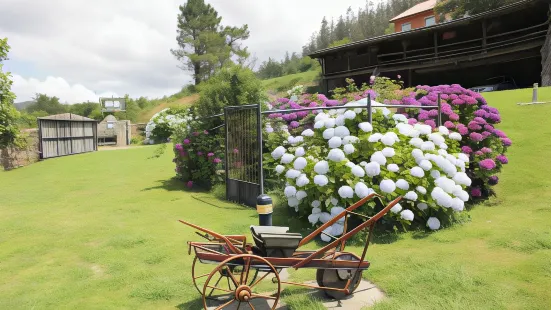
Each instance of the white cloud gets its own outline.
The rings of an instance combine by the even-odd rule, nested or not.
[[[166,0],[156,2],[145,0],[98,0],[94,1],[76,0],[4,0],[0,12],[0,33],[7,38],[11,47],[10,58],[6,65],[18,79],[14,86],[19,101],[25,100],[39,91],[52,95],[60,94],[60,98],[69,102],[83,98],[92,98],[91,93],[115,93],[121,95],[159,97],[177,92],[184,85],[191,82],[191,76],[177,67],[179,63],[170,52],[170,48],[177,48],[176,31],[178,7],[186,1]],[[299,52],[312,33],[318,29],[323,16],[340,15],[345,13],[348,5],[355,9],[365,5],[365,0],[352,0],[345,2],[322,0],[290,0],[268,1],[246,0],[208,0],[223,18],[221,24],[237,26],[248,23],[252,36],[244,43],[260,62],[270,57],[281,59],[286,51]]]

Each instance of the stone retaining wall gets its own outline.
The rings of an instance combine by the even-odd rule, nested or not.
[[[33,163],[39,160],[39,154],[38,129],[29,129],[25,130],[20,133],[25,137],[26,141],[26,146],[22,148],[11,147],[9,148],[0,149],[0,162],[5,170],[9,170],[28,165]]]

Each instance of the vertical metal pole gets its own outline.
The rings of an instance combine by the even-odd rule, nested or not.
[[[441,94],[439,93],[437,94],[438,106],[438,113],[437,124],[438,126],[442,126],[442,122],[441,107]]]
[[[533,86],[533,93],[532,102],[534,103],[538,101],[538,83],[534,83]]]
[[[368,122],[371,123],[372,123],[372,115],[371,100],[371,96],[369,92],[368,94],[368,98],[367,96],[368,102],[367,101],[368,117]]]
[[[226,194],[226,200],[229,200],[229,193],[230,195],[229,188],[229,168],[228,170],[229,165],[228,144],[228,133],[229,135],[228,126],[229,121],[228,114],[228,110],[225,106],[224,110],[224,114],[225,132],[225,174]]]
[[[259,175],[260,195],[264,194],[264,187],[263,180],[264,182],[263,176],[264,178],[263,171],[263,158],[262,154],[263,148],[262,127],[262,123],[261,104],[258,104],[257,109],[257,128],[258,144],[259,144],[258,148],[259,156],[258,155]]]

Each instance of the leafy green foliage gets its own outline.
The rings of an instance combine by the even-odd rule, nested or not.
[[[237,65],[230,65],[221,69],[207,81],[199,85],[200,94],[200,98],[195,108],[199,117],[205,117],[222,113],[225,106],[234,106],[263,103],[266,99],[261,82],[250,69]],[[216,121],[214,118],[212,124],[217,125]]]
[[[466,15],[472,15],[485,12],[491,10],[499,8],[504,5],[516,2],[517,0],[439,0],[435,8],[436,13],[440,15],[442,20],[448,13],[452,19],[460,18]]]
[[[178,31],[177,41],[180,49],[171,50],[172,53],[183,65],[182,69],[193,71],[196,86],[202,81],[206,80],[218,69],[231,61],[232,56],[236,56],[241,65],[248,56],[247,48],[242,48],[240,42],[247,39],[250,36],[247,24],[241,27],[232,27],[228,26],[224,27],[220,25],[222,18],[218,13],[210,4],[206,4],[203,0],[189,0],[184,4],[179,7],[180,11],[178,18]]]
[[[11,90],[12,82],[10,78],[11,77],[10,73],[4,73],[2,61],[6,59],[10,48],[7,42],[7,38],[3,39],[0,39],[0,148],[8,146],[16,145],[18,141],[19,130],[17,126],[17,122],[19,117],[19,113],[12,104],[15,98],[15,94]]]
[[[38,111],[43,111],[50,115],[58,114],[62,113],[66,113],[69,111],[68,106],[60,103],[58,98],[54,96],[50,97],[45,94],[37,93],[34,99],[35,103],[28,106],[25,110],[30,113]]]
[[[301,58],[295,53],[289,56],[289,53],[287,53],[285,58],[279,62],[271,58],[270,58],[262,63],[256,73],[259,78],[264,79],[276,78],[277,77],[289,75],[301,72],[305,72],[313,70],[320,70],[320,65],[316,60],[306,56]]]

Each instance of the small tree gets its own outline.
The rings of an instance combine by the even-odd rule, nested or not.
[[[19,117],[19,113],[14,107],[13,102],[15,98],[15,94],[11,90],[12,81],[10,80],[11,74],[8,72],[3,72],[3,66],[2,61],[7,59],[7,55],[10,47],[7,42],[7,38],[0,39],[0,148],[16,145],[18,142],[19,130],[17,126],[17,122]]]

